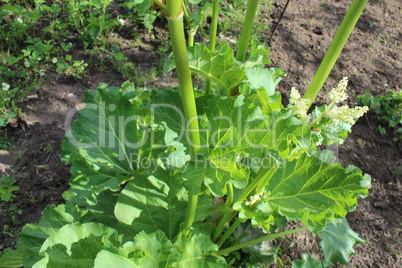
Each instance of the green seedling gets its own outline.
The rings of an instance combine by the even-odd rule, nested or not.
[[[13,184],[17,183],[16,182],[16,180],[4,175],[0,179],[0,199],[3,201],[7,202],[11,200],[14,196],[13,192],[19,190],[19,187]]]
[[[390,90],[384,95],[378,95],[374,97],[370,94],[361,95],[357,97],[358,104],[368,106],[371,112],[377,116],[379,120],[378,131],[383,135],[387,133],[386,127],[392,129],[394,133],[395,137],[393,139],[394,142],[402,141],[402,90],[396,91]]]

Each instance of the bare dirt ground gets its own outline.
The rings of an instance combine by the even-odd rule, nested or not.
[[[60,146],[66,129],[64,124],[67,114],[80,104],[84,89],[95,89],[100,81],[112,85],[119,85],[124,81],[118,73],[110,70],[100,73],[94,69],[89,71],[84,79],[80,81],[69,80],[54,74],[49,74],[44,82],[33,94],[37,94],[38,98],[30,99],[20,105],[24,113],[17,128],[8,127],[0,131],[15,139],[12,145],[7,151],[0,151],[0,176],[5,174],[16,179],[19,187],[14,203],[19,209],[12,213],[8,213],[8,205],[0,202],[0,230],[0,252],[3,248],[15,246],[17,232],[24,224],[38,221],[45,205],[63,203],[62,194],[68,187],[69,167],[60,162]],[[356,247],[356,255],[351,257],[350,267],[402,267],[402,185],[402,148],[401,143],[392,142],[390,136],[380,134],[376,131],[377,121],[374,116],[368,115],[359,121],[344,144],[336,148],[339,158],[343,165],[353,164],[372,176],[372,188],[368,197],[360,201],[356,210],[348,215],[349,224],[367,243]],[[402,53],[401,49],[402,37],[402,2],[398,0],[371,0],[368,4],[325,87],[326,91],[320,93],[317,103],[327,103],[326,92],[344,76],[349,77],[349,106],[355,105],[355,96],[368,92],[374,95],[385,94],[389,89],[402,89]],[[291,2],[271,42],[271,52],[272,66],[283,68],[288,74],[279,85],[281,92],[286,97],[293,86],[302,91],[306,89],[334,35],[351,1],[339,1],[304,0]],[[292,258],[300,258],[301,253],[309,253],[321,257],[317,239],[305,233],[301,233],[297,236],[281,242],[283,250],[282,258],[286,266],[290,264]],[[143,59],[158,59],[149,55],[156,52],[156,46],[151,39],[146,49],[132,49],[126,52],[128,59],[135,61],[140,67],[149,68],[149,62]],[[273,13],[267,20],[276,23],[286,1],[276,1]],[[165,77],[151,83],[156,85],[167,82]],[[268,40],[269,32],[261,38]],[[155,50],[149,49],[149,45],[154,46]],[[81,48],[75,47],[79,54]],[[148,38],[144,30],[143,37]]]

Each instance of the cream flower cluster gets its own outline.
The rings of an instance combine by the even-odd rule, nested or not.
[[[346,105],[338,107],[334,105],[331,110],[326,115],[332,119],[333,123],[338,124],[341,122],[351,124],[353,125],[357,119],[361,117],[365,113],[369,110],[367,106],[350,108]],[[347,99],[348,97],[346,93],[346,87],[348,82],[348,78],[344,77],[338,84],[336,88],[331,90],[328,95],[331,101],[331,104],[339,103]]]
[[[263,195],[264,197],[265,191],[263,190],[259,193],[261,194],[250,196],[250,201],[245,201],[245,205],[248,206],[254,205]]]
[[[310,106],[311,102],[309,99],[302,98],[299,92],[293,87],[291,90],[288,108],[297,116],[301,118],[305,118],[310,117],[306,114]]]
[[[345,106],[336,107],[336,106],[331,109],[328,113],[327,115],[332,119],[333,123],[338,124],[342,122],[350,124],[354,124],[356,120],[355,119],[355,118],[359,118],[370,109],[366,106],[360,107],[359,106],[352,108],[347,107],[349,106],[343,105]]]
[[[346,77],[344,77],[338,84],[338,86],[330,91],[328,94],[328,96],[332,103],[339,103],[347,99],[348,97],[346,93],[346,87],[348,82],[348,78]]]

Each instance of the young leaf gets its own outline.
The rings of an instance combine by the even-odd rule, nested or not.
[[[136,236],[134,242],[136,246],[142,253],[139,258],[135,258],[135,262],[141,267],[161,267],[159,268],[167,267],[171,267],[172,262],[176,260],[176,251],[171,242],[166,236],[163,232],[159,231],[149,234],[148,234],[143,231]]]
[[[325,260],[330,262],[337,263],[339,262],[345,265],[347,265],[349,261],[349,256],[355,254],[353,247],[358,244],[363,244],[365,241],[358,236],[358,234],[351,229],[345,217],[340,224],[336,225],[329,223],[321,233],[322,239],[320,245],[324,254]]]
[[[315,267],[320,268],[330,267],[332,264],[332,263],[325,261],[321,262],[323,261],[318,260],[315,256],[307,254],[303,254],[302,257],[304,259],[300,260],[294,260],[292,263],[292,268],[311,268]]]
[[[235,60],[233,49],[226,43],[221,43],[219,49],[213,52],[203,43],[197,43],[193,46],[188,48],[188,54],[190,67],[191,71],[199,74],[210,80],[214,83],[218,85],[218,87],[224,89],[224,92],[228,93],[239,85],[246,77],[244,70],[243,64]],[[172,58],[166,62],[165,71],[167,72],[175,68],[174,62]]]
[[[190,238],[183,238],[183,237],[174,244],[178,251],[178,258],[176,263],[174,263],[172,267],[182,268],[193,267],[204,268],[217,267],[227,267],[225,259],[221,256],[216,256],[216,252],[218,251],[218,246],[211,241],[210,235],[202,233],[196,233]]]

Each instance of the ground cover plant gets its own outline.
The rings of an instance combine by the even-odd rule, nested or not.
[[[147,130],[149,126],[155,127],[155,129],[150,130],[152,134],[154,134],[157,136],[158,133],[162,135],[163,138],[160,137],[162,148],[155,148],[156,152],[152,150],[149,152],[152,156],[152,154],[157,154],[157,159],[155,160],[161,160],[162,163],[157,165],[156,167],[161,168],[167,168],[174,169],[173,172],[179,172],[179,174],[185,173],[180,169],[183,169],[183,167],[188,167],[184,165],[183,166],[179,166],[183,164],[183,163],[176,164],[171,162],[172,160],[170,159],[183,159],[179,157],[179,158],[176,156],[182,154],[184,159],[188,158],[188,153],[183,155],[183,147],[187,148],[187,152],[188,150],[188,146],[189,145],[185,144],[185,138],[184,141],[178,138],[172,138],[168,136],[171,135],[174,137],[176,135],[180,138],[180,129],[176,131],[175,131],[174,127],[171,126],[170,129],[168,124],[169,122],[170,121],[166,119],[166,120],[159,119],[157,118],[157,114],[152,115],[152,111],[161,113],[158,108],[158,104],[161,104],[163,109],[167,110],[170,108],[174,110],[175,111],[174,109],[169,106],[165,105],[171,103],[161,102],[159,103],[157,102],[156,101],[154,107],[152,103],[148,100],[158,100],[158,94],[161,94],[159,98],[161,99],[165,99],[166,96],[167,100],[169,96],[168,94],[173,94],[170,96],[177,96],[174,98],[178,98],[178,94],[174,95],[174,91],[173,93],[168,91],[168,93],[160,93],[159,92],[157,93],[152,91],[142,90],[137,90],[133,88],[130,84],[125,84],[122,88],[121,93],[120,93],[115,92],[118,99],[119,98],[125,98],[123,97],[127,95],[128,100],[129,99],[133,99],[131,98],[134,97],[134,99],[139,99],[137,100],[130,100],[131,103],[144,105],[148,104],[151,106],[150,111],[147,111],[147,108],[144,108],[143,111],[145,114],[146,115],[140,115],[145,117],[144,118],[145,127]],[[208,139],[208,135],[210,140],[213,140],[213,138],[218,139],[213,142],[212,143],[213,149],[209,149],[205,154],[208,153],[208,155],[207,159],[205,159],[201,158],[201,162],[205,162],[205,160],[212,162],[217,168],[215,169],[219,170],[216,172],[224,173],[222,172],[230,173],[229,169],[232,170],[232,168],[228,167],[230,168],[225,167],[226,165],[226,163],[221,163],[225,161],[221,161],[215,154],[217,154],[217,149],[222,149],[218,147],[222,143],[226,145],[226,143],[224,143],[221,141],[220,140],[221,135],[222,135],[222,137],[226,136],[224,135],[225,134],[229,136],[235,135],[230,131],[232,130],[227,130],[225,129],[224,134],[220,134],[215,137],[213,133],[217,133],[210,130],[209,123],[211,121],[216,121],[216,116],[214,116],[219,114],[220,117],[220,113],[213,112],[215,108],[218,111],[220,111],[220,108],[227,109],[225,110],[229,110],[229,108],[239,107],[241,105],[238,103],[242,103],[242,106],[245,102],[245,106],[247,106],[247,98],[245,97],[249,97],[252,98],[253,102],[254,103],[249,102],[248,105],[249,106],[248,109],[244,110],[245,111],[247,111],[254,116],[257,115],[256,117],[246,117],[246,119],[250,119],[250,123],[251,122],[255,124],[259,123],[255,121],[262,121],[262,123],[265,119],[264,116],[267,116],[267,118],[269,118],[268,115],[267,114],[271,115],[272,114],[268,113],[272,111],[268,109],[272,109],[271,106],[275,104],[270,103],[260,109],[263,110],[263,108],[267,109],[269,111],[264,111],[264,113],[258,114],[259,113],[255,110],[258,110],[258,101],[260,101],[258,97],[255,97],[245,96],[243,101],[241,98],[245,95],[244,91],[245,93],[244,89],[246,89],[252,92],[254,90],[258,92],[257,90],[260,89],[265,89],[260,91],[261,94],[265,91],[269,90],[263,86],[260,88],[251,88],[253,87],[247,84],[251,84],[249,80],[247,75],[252,76],[249,70],[249,74],[247,74],[247,70],[249,69],[244,69],[244,70],[246,73],[247,79],[243,81],[242,82],[246,85],[243,85],[243,88],[239,89],[239,92],[242,94],[234,94],[236,98],[231,106],[226,104],[233,100],[229,99],[231,98],[226,99],[220,96],[216,96],[216,98],[211,96],[209,99],[207,97],[203,96],[199,96],[196,100],[200,103],[201,102],[200,106],[202,107],[202,103],[205,102],[209,104],[212,104],[218,100],[221,101],[218,103],[214,105],[216,106],[210,105],[211,106],[203,104],[205,108],[200,108],[205,110],[204,111],[204,113],[200,112],[201,116],[205,117],[205,119],[200,119],[201,122],[205,124],[199,129],[201,129],[205,131],[205,133],[209,133],[210,134],[205,134],[206,138],[203,140],[208,140]],[[298,157],[297,153],[298,154],[302,152],[299,151],[304,151],[308,150],[305,148],[314,149],[316,148],[308,148],[312,145],[311,144],[315,144],[315,143],[317,140],[312,139],[311,143],[310,146],[309,146],[298,148],[299,145],[300,147],[300,141],[305,141],[306,137],[302,136],[302,138],[299,137],[294,139],[290,138],[287,140],[290,141],[290,145],[281,143],[284,149],[279,149],[279,150],[275,148],[274,149],[267,147],[269,148],[264,148],[268,150],[268,154],[269,158],[267,161],[271,161],[269,160],[272,156],[274,162],[280,166],[283,162],[288,160],[290,159],[286,159],[289,155],[293,154],[293,157]],[[255,161],[253,153],[258,154],[258,152],[249,153],[245,148],[245,152],[243,152],[244,156],[240,153],[239,152],[239,156],[235,154],[234,156],[236,156],[236,165],[238,164],[242,166],[240,167],[243,167],[243,165],[249,165],[249,167],[253,167],[253,163],[249,164],[248,161],[248,159]],[[88,93],[89,95],[93,95],[86,98],[89,104],[92,102],[87,99],[95,96],[97,98],[101,96],[102,92],[105,94],[108,94],[106,93],[117,91],[117,89],[116,88],[112,89],[104,88],[100,88],[99,91],[101,93]],[[126,194],[131,192],[135,192],[138,190],[130,190],[132,189],[128,187],[130,186],[128,185],[135,186],[135,184],[130,182],[127,184],[127,179],[124,179],[123,177],[122,187],[125,187],[121,194]],[[202,187],[204,188],[201,190],[213,191],[214,189],[215,193],[217,191],[220,189],[216,190],[217,189],[211,187],[214,187],[213,180],[212,182],[208,182],[208,180],[205,184],[200,186],[200,183],[194,185],[200,188]],[[288,111],[290,114],[291,110],[296,116],[295,117],[291,116],[288,118],[292,118],[294,120],[298,120],[303,119],[304,114],[303,111],[298,110],[294,109],[289,109]],[[136,170],[140,170],[140,173],[142,174],[134,174],[133,177],[134,177],[133,181],[137,178],[142,178],[147,177],[147,179],[150,180],[154,180],[154,178],[150,179],[148,179],[150,177],[149,172],[150,171],[144,171],[144,173],[139,169],[133,169]],[[314,138],[315,136],[313,135],[317,135],[319,137],[317,139],[321,138],[320,135],[323,135],[323,137],[327,138],[327,142],[329,142],[330,138],[326,137],[327,133],[319,133],[317,134],[315,132],[320,132],[316,130],[321,128],[317,128],[313,127],[315,128],[310,128],[310,132],[314,132],[312,133],[309,134],[312,134]],[[220,91],[221,91],[221,90],[214,88],[214,85],[212,85],[212,87],[211,91],[215,93],[215,95],[225,95],[225,93],[217,92]],[[293,99],[294,101],[293,106],[288,107],[288,108],[295,107],[299,107],[296,102],[298,98],[297,97],[297,93],[293,93],[294,97]],[[131,152],[130,158],[131,157],[140,157],[140,155],[144,155],[144,152],[140,152],[142,153],[137,155],[136,152]],[[226,119],[218,118],[222,120],[219,121],[218,119],[218,122],[224,122],[221,124],[227,123],[232,121],[229,120],[232,120],[231,117],[228,119]],[[235,186],[236,184],[234,183],[239,183],[239,181],[235,181],[236,177],[232,178],[230,175],[231,179],[228,180],[228,182],[233,183]],[[123,144],[130,148],[131,147],[131,141],[127,140],[129,141],[123,141]],[[151,117],[155,116],[155,119],[154,119],[152,117],[152,121],[146,121],[149,114],[146,113],[151,113]],[[120,152],[120,147],[123,151],[124,146],[119,146],[119,150],[117,155],[120,157],[120,153],[125,154],[122,152]],[[256,199],[260,198],[262,199],[264,197],[257,194],[253,196]],[[118,126],[119,131],[118,131],[115,133],[123,134],[125,133],[124,129],[120,131],[119,133],[120,129]],[[276,74],[272,75],[272,80],[276,80],[273,78],[278,78],[276,73],[271,70],[271,71]],[[248,169],[245,170],[251,173],[249,174],[253,174],[252,172],[254,172],[254,174],[258,174],[258,172],[251,170],[246,170]],[[109,110],[114,110],[115,108],[112,109],[110,105],[111,103],[106,103],[109,105],[107,106]],[[117,118],[115,115],[111,114],[107,118]],[[189,185],[185,185],[185,189],[190,192],[191,192],[191,189],[188,189]],[[160,170],[156,170],[159,171],[155,174],[157,174],[165,172],[165,171]],[[333,103],[327,107],[329,112]],[[277,143],[276,145],[274,144],[271,146],[279,146],[277,145],[281,142],[274,142],[272,143]],[[324,115],[320,118],[331,119]],[[114,143],[110,138],[108,142],[116,144],[119,142]],[[275,150],[278,150],[279,154],[280,155],[275,155]],[[142,162],[139,160],[143,159],[141,158],[136,161],[133,162],[135,163]],[[195,67],[193,67],[192,69],[194,73],[195,72],[197,71]],[[253,71],[258,70],[257,67],[254,66],[252,67],[257,69],[252,69]],[[96,189],[94,194],[97,195],[98,193],[98,189]],[[248,211],[243,211],[243,208],[238,209],[244,213]],[[255,144],[251,143],[252,146],[250,147],[257,147]],[[197,172],[201,173],[201,171],[196,169],[195,172],[196,174]],[[301,217],[300,215],[298,216],[294,215],[296,216],[289,216],[290,218],[293,217]],[[158,149],[165,149],[161,151],[163,152],[158,152]],[[264,128],[261,129],[265,130],[267,129],[267,128],[264,124]],[[117,189],[116,194],[119,193],[120,195],[120,190],[118,190]],[[214,194],[214,192],[212,192],[213,195],[217,195],[219,196],[222,194]],[[258,206],[258,199],[255,204],[255,206]],[[120,117],[121,116],[125,118],[124,116],[126,115],[120,115],[119,113],[119,119]],[[204,232],[200,232],[200,234],[204,234],[205,237],[205,230]],[[145,94],[145,95],[149,94],[151,96],[145,96],[141,94]],[[180,105],[181,104],[176,104],[178,105],[173,107],[179,107]],[[319,115],[318,115],[314,118],[318,118],[321,116]],[[163,146],[167,146],[168,149],[163,148]],[[158,177],[153,174],[151,175],[156,178]],[[226,203],[229,198],[223,201]],[[252,202],[252,201],[253,200],[247,200],[247,202]],[[177,249],[179,244],[175,244]],[[242,107],[240,111],[243,112],[243,107]],[[210,153],[211,150],[214,154],[210,155],[211,151]],[[235,188],[234,191],[240,191]],[[128,121],[126,122],[132,123],[134,123],[130,121]],[[175,155],[175,157],[171,157],[171,155]],[[168,163],[164,163],[164,160],[168,161],[166,162]],[[110,188],[112,186],[107,186],[107,188]],[[224,191],[223,187],[220,191]],[[96,104],[96,101],[94,101],[93,104]],[[319,127],[322,127],[326,124],[324,124]],[[136,142],[136,140],[133,140],[132,142]],[[274,165],[273,164],[269,162],[270,165]],[[274,168],[276,166],[269,166]],[[207,176],[204,174],[200,176]],[[231,223],[236,223],[236,221],[234,221]],[[141,118],[139,115],[138,114],[138,118]],[[180,114],[178,117],[179,118],[181,118]],[[115,123],[120,121],[116,120]],[[167,124],[166,125],[162,123],[164,122]],[[258,130],[257,127],[256,129],[252,129],[254,130]],[[239,184],[236,185],[239,187],[241,188],[241,186],[238,186]],[[251,203],[250,206],[253,206],[253,204]],[[225,208],[221,207],[222,210],[225,210],[223,209]],[[279,72],[281,72],[278,70],[274,70]],[[86,110],[87,114],[89,110]],[[316,123],[320,121],[318,119]],[[114,123],[110,123],[112,124],[112,128]],[[144,125],[141,124],[141,126],[144,127]],[[309,133],[309,129],[308,131],[307,129],[307,133]],[[238,169],[238,170],[242,171],[242,169]],[[258,225],[262,225],[260,222]],[[326,122],[330,125],[331,123]],[[161,175],[162,178],[165,176]],[[183,199],[179,201],[186,200],[184,199]],[[246,87],[250,87],[250,89],[249,89]],[[327,110],[326,108],[322,110]],[[248,126],[248,124],[246,124],[244,125]],[[159,129],[157,128],[161,127],[161,129]],[[239,151],[241,150],[237,149],[235,149]],[[206,164],[210,165],[210,163],[208,163]],[[230,194],[229,194],[226,196],[230,196]],[[119,93],[120,94],[122,95],[120,97]],[[155,110],[152,110],[153,107]],[[292,152],[287,152],[287,151],[291,151]],[[220,184],[224,184],[225,180],[223,183]],[[138,187],[141,188],[141,185]],[[255,196],[259,196],[260,197],[255,197]],[[258,223],[258,220],[255,221]],[[266,72],[267,74],[270,72]],[[134,95],[138,93],[138,95]],[[171,130],[169,133],[169,129]],[[301,132],[302,134],[305,132]],[[231,156],[228,152],[227,154],[228,154]],[[151,161],[152,162],[153,161],[149,160],[147,161]],[[245,217],[249,217],[251,216],[247,216]],[[167,95],[164,95],[162,94],[166,94]],[[233,103],[238,102],[235,104]],[[140,119],[140,121],[143,120],[141,119]],[[153,121],[153,120],[156,120],[157,121]],[[271,129],[272,127],[268,128]],[[175,135],[175,133],[172,132],[176,132],[176,133]],[[282,159],[282,158],[286,158],[285,159]],[[243,175],[244,177],[244,174],[240,174]],[[112,193],[107,192],[110,194]],[[230,204],[230,201],[229,202],[228,204]],[[230,207],[232,205],[229,205],[229,206]],[[307,261],[307,257],[306,260],[304,261]],[[268,76],[267,76],[265,77],[270,77]],[[342,87],[343,86],[339,87],[342,88]],[[123,90],[124,88],[125,90],[125,91]],[[226,91],[222,90],[224,92]],[[93,106],[91,107],[96,107],[94,106]],[[219,106],[219,108],[216,107]],[[282,107],[281,107],[279,108],[284,108]],[[240,114],[243,115],[243,113]],[[165,133],[168,132],[168,134]],[[307,136],[309,135],[307,134],[306,134]],[[182,144],[182,145],[180,144],[181,142]],[[148,158],[147,158],[145,159],[150,159]],[[212,161],[210,160],[211,158],[212,160]],[[84,163],[87,164],[87,162]],[[179,175],[178,175],[176,176],[181,176]],[[250,176],[248,175],[247,175],[245,176]],[[250,198],[249,198],[247,199],[252,199]],[[121,202],[119,203],[124,203],[122,202]],[[282,215],[281,215],[279,216],[284,216]],[[272,225],[275,226],[275,225],[276,224]],[[140,235],[136,236],[139,237],[139,236]],[[254,105],[255,107],[252,106]],[[296,125],[297,127],[297,122]],[[211,128],[213,127],[212,125]],[[230,133],[228,134],[225,133]],[[248,138],[249,139],[252,137]],[[307,139],[308,141],[308,136]],[[170,141],[171,143],[168,142]],[[303,145],[304,146],[307,144]],[[173,152],[170,151],[175,151]],[[236,169],[237,170],[237,166]]]
[[[389,127],[395,136],[392,140],[396,142],[402,140],[402,90],[396,91],[390,90],[384,95],[379,95],[375,97],[368,93],[360,96],[359,95],[357,99],[359,104],[368,106],[373,113],[379,116],[379,122],[378,131],[382,134],[386,134],[386,128]]]

